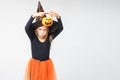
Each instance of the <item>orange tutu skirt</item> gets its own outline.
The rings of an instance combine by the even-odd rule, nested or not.
[[[24,78],[24,80],[57,80],[56,77],[56,75],[54,67],[51,59],[50,59],[43,61],[38,60],[31,58],[27,66]]]

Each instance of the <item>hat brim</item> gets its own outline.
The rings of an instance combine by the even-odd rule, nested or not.
[[[49,33],[53,33],[57,28],[57,23],[59,22],[53,21],[53,23],[50,27],[49,25]],[[38,21],[33,23],[32,24],[32,28],[33,26],[34,30],[38,28],[39,27],[43,26],[42,21]]]

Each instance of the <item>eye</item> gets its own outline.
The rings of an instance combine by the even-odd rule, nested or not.
[[[37,29],[40,30],[42,29]]]
[[[44,29],[44,31],[47,31],[47,29]]]

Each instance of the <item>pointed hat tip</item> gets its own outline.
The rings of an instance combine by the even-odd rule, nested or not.
[[[38,1],[38,5],[37,12],[44,12],[44,10],[40,2],[41,1]]]
[[[38,1],[38,5],[40,5],[40,1]]]

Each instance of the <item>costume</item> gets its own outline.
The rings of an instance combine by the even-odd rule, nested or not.
[[[31,16],[25,27],[25,30],[29,38],[31,43],[32,57],[29,62],[27,67],[24,80],[57,80],[56,77],[55,71],[51,58],[49,58],[50,52],[50,47],[51,43],[49,39],[49,36],[52,35],[53,39],[55,39],[59,33],[63,30],[63,26],[62,23],[61,18],[57,19],[59,21],[54,21],[52,26],[50,28],[50,33],[49,31],[48,36],[45,42],[40,42],[36,35],[35,34],[34,29],[35,31],[34,25],[35,27],[35,23],[33,23],[34,18]]]

